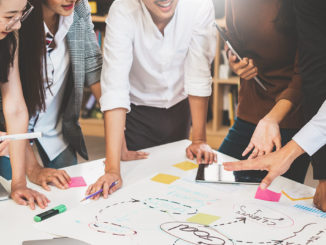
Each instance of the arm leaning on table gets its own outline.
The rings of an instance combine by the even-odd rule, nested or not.
[[[211,93],[211,87],[212,81],[210,67],[216,51],[216,31],[213,24],[215,20],[214,9],[211,1],[207,1],[207,3],[203,4],[197,13],[195,24],[193,28],[193,32],[188,53],[186,58],[185,69],[185,91],[188,95],[192,120],[192,143],[186,150],[187,157],[191,159],[196,158],[198,163],[211,163],[217,161],[217,157],[206,141],[206,125],[208,105],[208,100]]]
[[[278,151],[254,159],[235,162],[228,162],[224,163],[224,168],[230,171],[253,170],[266,170],[270,173],[262,180],[261,187],[263,189],[267,188],[277,176],[280,176],[288,170],[295,159],[306,152],[311,156],[326,144],[326,101],[325,101],[318,112],[293,138],[290,142]],[[322,180],[317,188],[314,200],[315,205],[322,210],[326,212],[326,181]]]
[[[8,82],[1,85],[1,91],[3,102],[3,110],[6,123],[7,134],[14,134],[25,133],[27,132],[28,118],[28,113],[23,94],[20,79],[18,68],[18,50],[16,51],[15,60],[13,66],[10,70],[10,73],[8,78]],[[11,198],[17,203],[21,205],[29,205],[31,209],[35,209],[35,202],[42,208],[45,208],[49,200],[43,195],[27,187],[25,172],[25,166],[26,162],[25,155],[21,153],[26,151],[27,140],[19,140],[9,142],[9,150],[11,161],[12,171],[11,194]]]

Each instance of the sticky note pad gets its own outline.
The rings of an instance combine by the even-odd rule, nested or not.
[[[198,168],[198,165],[192,162],[188,161],[183,161],[185,162],[181,162],[174,165],[173,166],[182,170],[186,171]]]
[[[69,185],[70,189],[72,187],[80,187],[87,186],[87,185],[83,177],[71,177],[71,181],[70,181]]]
[[[279,202],[281,195],[281,193],[277,193],[269,190],[268,189],[262,190],[259,185],[255,197],[255,199],[258,199],[268,201],[275,202]]]
[[[218,216],[211,215],[202,213],[199,213],[187,219],[188,222],[190,222],[205,225],[209,225],[219,219],[221,218]]]
[[[178,179],[179,179],[181,178],[176,176],[165,174],[159,174],[150,179],[153,181],[166,184],[170,184],[177,180]]]

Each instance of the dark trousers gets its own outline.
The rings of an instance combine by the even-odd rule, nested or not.
[[[253,124],[237,118],[233,126],[230,130],[219,149],[220,152],[241,160],[245,160],[250,154],[242,158],[242,153],[248,145],[252,136],[257,125]],[[306,174],[310,161],[310,158],[306,153],[295,160],[290,168],[283,176],[301,183],[303,183],[305,178]],[[235,171],[234,174],[237,181],[248,182],[259,182],[266,176],[267,172],[265,171]],[[291,140],[298,130],[294,129],[280,129],[282,140],[282,147]]]
[[[137,106],[132,104],[130,113],[127,114],[126,121],[126,129],[125,134],[127,146],[129,150],[138,150],[164,144],[189,138],[189,134],[191,125],[191,116],[188,99],[185,99],[169,109],[144,106]]]

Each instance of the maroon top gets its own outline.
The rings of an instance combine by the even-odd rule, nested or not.
[[[298,128],[302,127],[304,122],[301,107],[301,81],[296,63],[297,45],[297,41],[295,36],[285,34],[276,27],[275,20],[280,8],[280,0],[227,0],[226,7],[226,17],[227,33],[229,38],[235,49],[239,52],[242,57],[252,58],[258,69],[258,74],[268,91],[264,91],[253,79],[248,81],[240,78],[240,83],[239,102],[237,112],[237,116],[246,121],[256,124],[268,113],[279,100],[286,99],[292,102],[295,106],[280,124],[280,128]]]

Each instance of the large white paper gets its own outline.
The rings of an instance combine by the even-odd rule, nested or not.
[[[36,225],[38,229],[58,235],[72,237],[95,245],[111,244],[174,245],[188,245],[192,244],[203,245],[259,244],[264,245],[280,244],[285,245],[326,245],[326,220],[307,214],[295,208],[290,202],[272,203],[253,199],[253,193],[241,189],[237,192],[227,194],[207,187],[182,180],[178,180],[169,185],[159,183],[152,181],[148,178],[129,187],[122,189],[106,199],[91,202],[42,222]],[[189,222],[188,219],[198,215],[207,215],[217,218],[205,225],[200,222]]]

